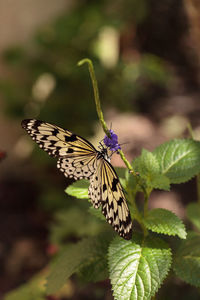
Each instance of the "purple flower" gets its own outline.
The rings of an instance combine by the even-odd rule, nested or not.
[[[118,151],[116,150],[121,149],[120,145],[118,143],[118,137],[114,132],[113,130],[109,130],[110,134],[111,134],[111,138],[110,138],[106,135],[105,134],[104,140],[104,144],[109,148],[110,148],[111,151]]]

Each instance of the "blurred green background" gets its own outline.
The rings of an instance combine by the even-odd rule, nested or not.
[[[21,120],[25,118],[38,118],[70,130],[91,140],[97,145],[104,135],[98,124],[91,83],[87,66],[78,67],[76,63],[87,56],[93,61],[98,81],[102,105],[107,121],[118,134],[120,142],[129,142],[122,148],[130,160],[140,153],[142,146],[151,150],[165,140],[176,137],[188,136],[187,129],[188,121],[193,125],[195,138],[200,139],[200,104],[199,99],[200,63],[200,6],[195,0],[164,0],[160,2],[153,0],[145,0],[63,1],[4,1],[0,2],[0,62],[1,66],[0,73],[0,151],[6,155],[0,162],[0,202],[1,212],[0,240],[0,297],[11,290],[28,281],[37,272],[44,269],[51,257],[68,241],[76,241],[83,236],[99,234],[105,224],[100,223],[88,212],[89,204],[83,201],[74,200],[65,194],[64,190],[71,181],[64,178],[56,168],[56,162],[36,146],[20,127]],[[105,281],[87,286],[80,279],[72,278],[67,287],[56,299],[112,299],[109,282]],[[161,198],[166,208],[174,210],[179,216],[184,217],[183,205],[187,200],[187,194],[180,187],[170,195],[155,193],[152,206],[161,206]],[[161,291],[159,299],[172,299],[181,294],[181,299],[199,299],[199,294],[182,283],[176,291],[171,281],[167,286],[171,292]],[[113,164],[122,166],[120,159],[113,156]],[[186,190],[194,188],[194,184],[190,183]],[[195,197],[190,190],[190,198]]]

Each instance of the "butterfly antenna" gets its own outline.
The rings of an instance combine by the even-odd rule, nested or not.
[[[130,142],[123,142],[125,143],[120,143],[119,146],[125,145],[126,144],[130,144]]]

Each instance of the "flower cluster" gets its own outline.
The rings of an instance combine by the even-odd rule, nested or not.
[[[109,148],[110,148],[111,151],[116,151],[122,148],[120,146],[118,143],[118,137],[114,132],[113,130],[109,130],[110,132],[111,137],[110,138],[106,135],[105,134],[104,140],[104,144]]]

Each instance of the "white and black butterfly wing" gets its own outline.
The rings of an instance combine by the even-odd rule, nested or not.
[[[89,189],[89,196],[91,199],[94,207],[97,208],[102,204],[102,212],[105,217],[107,221],[114,229],[121,236],[126,239],[130,239],[132,235],[132,225],[131,218],[129,210],[123,190],[121,184],[117,175],[111,164],[106,160],[103,157],[98,160],[98,165],[96,171],[90,180],[91,183]]]
[[[51,156],[55,157],[59,157],[57,164],[58,169],[63,172],[66,177],[74,178],[75,180],[84,178],[89,179],[93,174],[96,168],[95,166],[97,153],[96,149],[89,142],[77,135],[69,131],[63,129],[55,125],[41,121],[33,119],[27,119],[22,121],[22,126],[29,134],[36,143]]]
[[[57,168],[62,172],[63,172],[66,177],[73,178],[76,180],[79,179],[90,179],[91,177],[94,173],[96,169],[96,157],[95,153],[94,155],[90,154],[92,155],[85,155],[74,157],[63,158],[59,158],[57,162]]]
[[[55,125],[38,120],[32,119],[24,119],[21,124],[22,126],[28,133],[37,144],[51,156],[58,157],[66,157],[70,156],[70,157],[82,155],[89,155],[91,154],[96,155],[97,152],[93,145],[83,138],[67,130],[65,130]]]

